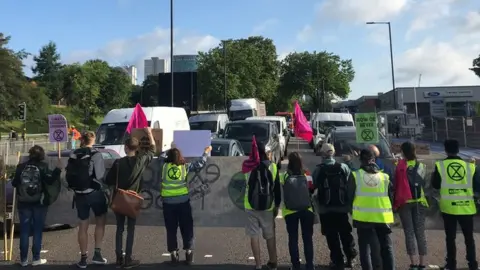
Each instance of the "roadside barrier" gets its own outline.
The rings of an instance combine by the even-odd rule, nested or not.
[[[15,229],[16,211],[16,189],[11,189],[12,198],[10,202],[8,199],[7,190],[7,185],[8,175],[6,169],[6,165],[4,161],[0,159],[0,224],[2,225],[3,239],[3,261],[11,261],[13,257],[13,245]],[[20,152],[17,152],[17,161],[21,160],[20,159]]]

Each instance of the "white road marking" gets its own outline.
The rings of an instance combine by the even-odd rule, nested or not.
[[[440,266],[436,265],[429,265],[428,267],[431,269],[440,269]]]
[[[48,250],[41,250],[40,253],[48,253],[50,251]]]
[[[212,255],[206,255],[203,257],[208,258],[212,258],[214,256]]]
[[[170,257],[170,253],[163,253],[162,256],[168,257],[169,255]]]
[[[254,260],[254,257],[248,257],[249,260]]]

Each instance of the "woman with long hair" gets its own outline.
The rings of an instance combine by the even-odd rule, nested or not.
[[[282,185],[284,197],[284,202],[282,212],[286,223],[286,227],[288,234],[288,246],[293,270],[301,269],[298,244],[299,224],[301,228],[301,233],[304,245],[304,250],[306,262],[306,270],[314,269],[314,265],[313,230],[315,217],[312,206],[310,202],[310,192],[306,174],[300,154],[296,152],[291,152],[288,156],[288,161],[287,172],[280,174],[280,181]],[[291,205],[296,205],[300,207],[290,207],[296,210],[290,209],[288,200],[295,198]],[[303,200],[298,199],[303,198]]]
[[[207,161],[207,157],[211,150],[211,146],[206,147],[203,155],[201,159],[191,163],[187,163],[179,149],[172,145],[171,149],[167,151],[165,162],[162,169],[162,175],[161,194],[163,206],[163,212],[167,234],[167,247],[168,251],[171,255],[171,263],[178,263],[179,259],[177,237],[177,230],[180,227],[187,264],[193,263],[193,248],[194,230],[193,219],[188,187],[187,176],[190,172],[201,170],[205,165]]]
[[[404,233],[407,252],[411,262],[409,269],[425,269],[425,264],[424,258],[427,254],[427,246],[425,230],[425,211],[428,205],[424,192],[426,171],[425,164],[418,162],[415,150],[415,145],[410,142],[405,142],[401,145],[401,149],[404,159],[400,161],[396,169],[395,176],[395,202],[394,206],[398,211],[401,221]]]

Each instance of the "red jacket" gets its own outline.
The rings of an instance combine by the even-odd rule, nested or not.
[[[412,196],[407,176],[407,161],[403,159],[399,161],[395,171],[394,192],[394,202],[393,209],[396,210],[401,206],[407,203],[407,201],[412,199]]]

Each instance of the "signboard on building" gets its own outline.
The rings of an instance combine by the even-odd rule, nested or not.
[[[445,101],[443,98],[438,98],[430,100],[430,110],[431,116],[436,117],[443,118],[447,116],[446,110],[446,106]]]
[[[440,98],[459,97],[473,97],[473,91],[471,90],[441,90],[439,91],[432,91],[424,92],[423,94],[425,99],[426,98]]]

